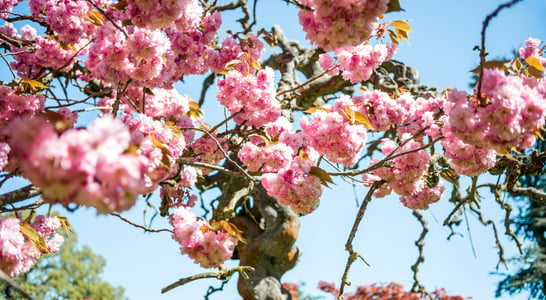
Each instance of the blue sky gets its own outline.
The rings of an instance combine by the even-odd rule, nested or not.
[[[168,233],[149,234],[109,216],[96,216],[95,210],[82,208],[74,213],[65,212],[79,236],[80,244],[90,245],[96,253],[103,255],[109,261],[103,277],[113,284],[124,286],[129,299],[202,299],[209,285],[219,286],[220,282],[213,280],[196,281],[160,296],[160,289],[180,278],[204,271],[192,263],[189,258],[179,253],[178,244],[171,239]],[[469,72],[479,63],[478,53],[471,48],[480,43],[481,23],[487,14],[493,11],[502,1],[483,0],[479,1],[466,0],[452,1],[399,0],[406,12],[393,14],[387,18],[408,19],[414,32],[410,34],[410,45],[404,44],[394,58],[414,67],[420,72],[422,84],[444,88],[467,89],[471,76]],[[463,236],[457,236],[448,241],[449,230],[440,224],[452,208],[445,198],[423,214],[429,223],[430,230],[425,247],[426,262],[421,266],[420,280],[429,289],[444,287],[453,293],[480,299],[492,299],[499,277],[490,276],[498,263],[491,228],[485,228],[469,215],[468,231],[465,222],[457,229]],[[354,284],[395,281],[410,287],[413,281],[410,267],[418,256],[414,242],[420,232],[420,226],[411,214],[410,210],[402,206],[395,197],[372,200],[360,227],[353,247],[371,264],[369,268],[359,261],[353,265],[349,278]],[[318,210],[303,218],[297,245],[302,251],[300,263],[283,277],[285,281],[306,282],[306,291],[321,294],[314,288],[319,279],[339,283],[347,256],[344,246],[356,214],[355,193],[351,187],[337,180],[335,186],[325,191]],[[546,2],[542,0],[527,0],[500,14],[491,24],[488,30],[486,46],[491,57],[509,55],[530,36],[546,40],[545,20]],[[304,35],[297,21],[297,12],[280,0],[258,0],[258,25],[269,29],[272,24],[280,24],[289,38],[303,40]],[[185,85],[177,85],[180,91],[198,98],[202,79],[189,77]],[[498,221],[503,217],[491,197],[484,197],[482,205],[488,217]],[[222,111],[215,102],[214,90],[210,90],[205,110],[210,119],[218,119]],[[233,278],[222,293],[213,294],[210,299],[239,299],[236,290],[236,278]],[[142,222],[144,205],[141,200],[138,205],[124,215],[138,222]],[[516,253],[515,244],[503,238],[507,258]],[[155,228],[165,228],[169,225],[158,217],[153,224]],[[356,189],[357,199],[361,201],[366,191],[363,187]],[[522,296],[504,299],[526,299]],[[476,253],[475,259],[472,249],[472,243]]]

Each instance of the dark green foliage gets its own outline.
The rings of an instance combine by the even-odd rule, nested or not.
[[[526,208],[520,216],[514,220],[517,230],[518,235],[528,242],[531,246],[526,249],[526,255],[519,261],[521,266],[519,270],[514,274],[506,276],[499,284],[497,288],[496,295],[498,297],[505,293],[512,295],[525,291],[529,291],[531,299],[546,299],[546,226],[546,207],[540,205],[532,201],[527,197],[521,197],[515,200],[525,204]],[[534,187],[543,191],[546,189],[546,175],[543,170],[539,176],[525,176],[519,179],[523,186],[528,187]],[[536,149],[540,154],[546,150],[546,142],[539,141]]]
[[[43,256],[33,268],[27,273],[14,278],[21,288],[36,300],[63,299],[91,299],[95,300],[102,299],[107,300],[114,299],[125,299],[123,295],[125,291],[120,287],[114,287],[101,279],[99,275],[101,274],[106,263],[104,258],[92,252],[91,248],[85,246],[80,249],[76,246],[77,238],[76,233],[71,233],[66,239],[61,248],[56,254]],[[21,295],[2,282],[0,282],[0,299],[21,299]]]

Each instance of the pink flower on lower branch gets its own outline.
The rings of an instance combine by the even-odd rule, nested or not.
[[[61,226],[58,217],[46,217],[39,214],[35,219],[31,226],[43,240],[47,249],[39,249],[29,241],[25,237],[21,232],[21,222],[19,219],[12,217],[0,219],[0,269],[13,277],[26,272],[35,264],[36,260],[45,250],[53,253],[57,251],[64,240],[62,235],[56,234],[56,230]]]
[[[319,178],[309,174],[310,168],[310,163],[306,160],[300,157],[296,157],[289,167],[281,169],[278,173],[268,173],[263,175],[261,181],[268,194],[276,197],[279,203],[290,207],[296,213],[303,215],[308,214],[315,210],[319,203],[319,199],[322,193],[322,186]]]
[[[220,230],[216,231],[212,229],[207,221],[196,217],[194,213],[187,207],[182,207],[175,210],[171,217],[170,223],[173,227],[173,237],[181,246],[181,252],[187,255],[204,268],[212,268],[220,266],[223,262],[231,258],[235,247],[237,243],[237,239],[225,232]]]

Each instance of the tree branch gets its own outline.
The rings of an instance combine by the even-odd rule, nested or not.
[[[248,278],[247,272],[253,272],[254,268],[247,266],[238,266],[231,269],[225,269],[221,268],[218,272],[210,272],[202,273],[183,278],[163,288],[160,292],[163,294],[173,289],[195,280],[203,279],[208,278],[216,278],[221,280],[225,280],[231,277],[235,272],[239,273],[244,278]]]
[[[0,195],[0,207],[2,207],[9,204],[13,204],[21,201],[26,200],[39,195],[41,194],[41,191],[37,188],[31,184],[14,191],[6,193],[7,194]]]

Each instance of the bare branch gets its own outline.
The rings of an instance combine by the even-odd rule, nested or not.
[[[247,272],[253,272],[254,268],[247,266],[238,266],[231,269],[225,269],[221,268],[218,272],[210,272],[202,273],[183,278],[165,287],[161,291],[161,293],[165,293],[173,289],[195,280],[203,279],[208,278],[216,278],[220,280],[225,280],[231,277],[235,272],[240,273],[241,277],[248,278]]]
[[[411,290],[414,292],[426,292],[426,290],[420,282],[418,278],[419,265],[425,261],[425,257],[423,253],[425,242],[425,238],[429,230],[428,227],[427,222],[422,215],[418,210],[413,210],[413,214],[420,223],[422,227],[422,231],[418,239],[414,242],[418,249],[418,256],[416,261],[411,267],[412,273],[413,271],[413,276],[414,282]]]

